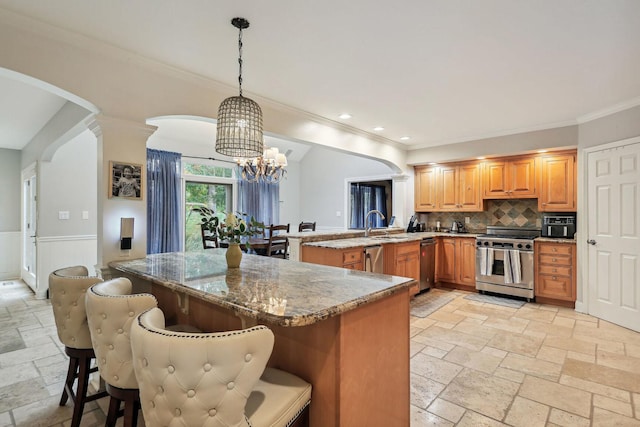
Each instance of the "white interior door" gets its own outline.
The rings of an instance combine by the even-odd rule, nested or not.
[[[22,247],[23,249],[21,259],[21,277],[35,292],[37,287],[36,264],[36,236],[37,206],[37,187],[36,170],[35,166],[23,171],[22,179],[23,183],[22,194]]]
[[[606,320],[640,332],[640,142],[599,151],[588,154],[588,259],[589,313]]]

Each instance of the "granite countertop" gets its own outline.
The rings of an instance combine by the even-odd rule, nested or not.
[[[312,246],[336,249],[345,249],[357,247],[364,247],[383,244],[394,243],[400,243],[414,241],[419,241],[425,238],[432,237],[461,237],[474,238],[480,235],[475,233],[425,232],[408,233],[402,232],[391,232],[388,234],[381,233],[376,229],[376,233],[372,233],[370,237],[364,237],[360,236],[347,238],[341,237],[343,234],[339,234],[340,237],[334,237],[335,235],[324,234],[325,238],[329,236],[335,238],[324,240],[312,240],[303,242],[303,246]]]
[[[555,238],[545,237],[537,237],[534,241],[541,242],[564,243],[575,244],[576,244],[576,240],[574,239]]]
[[[378,274],[248,254],[243,254],[240,269],[227,269],[224,249],[211,249],[195,252],[181,252],[149,255],[145,258],[112,262],[108,265],[113,269],[192,296],[231,310],[240,316],[252,318],[266,323],[289,327],[309,325],[385,297],[413,285],[415,281],[409,278]]]

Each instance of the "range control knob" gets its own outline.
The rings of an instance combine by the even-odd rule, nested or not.
[[[526,244],[525,247],[527,249],[531,249],[531,244]]]
[[[482,244],[482,242],[478,241],[477,244],[477,246],[481,246]]]
[[[518,244],[517,246],[520,250],[523,246],[522,244]]]
[[[484,242],[484,246],[489,246],[489,242]]]

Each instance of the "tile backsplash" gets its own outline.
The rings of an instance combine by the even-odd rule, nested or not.
[[[429,229],[434,228],[439,220],[441,228],[450,228],[453,221],[458,221],[465,225],[466,229],[470,232],[484,232],[487,225],[495,225],[511,227],[541,227],[542,216],[538,210],[537,199],[515,199],[511,200],[487,200],[487,210],[483,212],[443,212],[423,213],[419,214],[420,222],[424,222]],[[469,223],[465,223],[465,217],[469,217]]]

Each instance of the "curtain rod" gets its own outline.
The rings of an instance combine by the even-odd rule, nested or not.
[[[207,157],[193,156],[183,155],[182,157],[198,159],[210,160],[215,161],[224,162],[229,163],[236,164],[236,162],[220,159],[218,159],[211,157]]]

